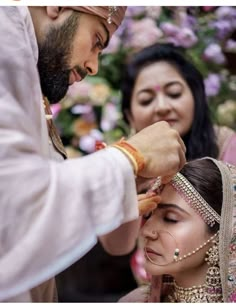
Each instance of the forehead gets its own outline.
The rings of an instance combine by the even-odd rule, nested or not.
[[[178,81],[187,85],[185,81],[181,75],[178,71],[176,67],[164,61],[159,61],[161,62],[156,62],[149,65],[141,69],[139,73],[136,81],[136,85],[141,85],[143,82],[151,84],[156,84],[156,83],[160,84],[164,84],[171,81]]]
[[[165,204],[166,203],[170,204],[168,203],[174,204],[185,210],[185,211],[191,215],[198,215],[190,206],[184,199],[184,198],[180,196],[174,188],[169,184],[167,184],[163,189],[161,193],[161,203]]]

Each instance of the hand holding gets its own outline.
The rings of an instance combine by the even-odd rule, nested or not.
[[[145,160],[145,165],[144,169],[137,175],[148,178],[160,176],[162,177],[162,183],[168,183],[175,174],[183,167],[186,162],[185,154],[186,150],[185,146],[178,132],[170,127],[168,123],[163,121],[164,122],[158,122],[152,125],[145,128],[138,133],[127,140],[127,142],[137,149],[143,156]]]

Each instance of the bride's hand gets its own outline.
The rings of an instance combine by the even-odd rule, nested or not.
[[[138,201],[139,215],[142,216],[149,213],[155,209],[160,201],[161,201],[161,197],[155,193],[153,192],[154,193],[143,194],[139,194],[138,197]]]

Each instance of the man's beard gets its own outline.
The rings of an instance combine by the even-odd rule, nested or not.
[[[38,68],[40,79],[41,87],[43,95],[47,97],[50,103],[54,103],[58,102],[66,95],[69,85],[69,79],[71,70],[69,67],[69,63],[71,55],[72,47],[73,40],[78,27],[78,23],[79,13],[73,13],[64,23],[61,27],[58,28],[52,27],[41,45],[39,42],[39,51]],[[82,68],[77,67],[76,70],[80,69]]]

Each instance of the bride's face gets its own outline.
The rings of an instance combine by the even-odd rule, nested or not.
[[[199,251],[185,259],[175,263],[173,259],[175,253],[175,249],[179,248],[179,257],[182,257],[195,250],[210,238],[211,234],[207,230],[207,226],[199,215],[190,206],[174,189],[171,185],[166,185],[161,194],[162,200],[152,215],[147,218],[141,230],[141,234],[144,239],[145,254],[145,267],[148,273],[154,275],[169,274],[176,277],[179,273],[184,274],[188,273],[199,272],[200,268],[206,268],[205,257],[206,252],[209,248],[211,243],[209,243]]]

